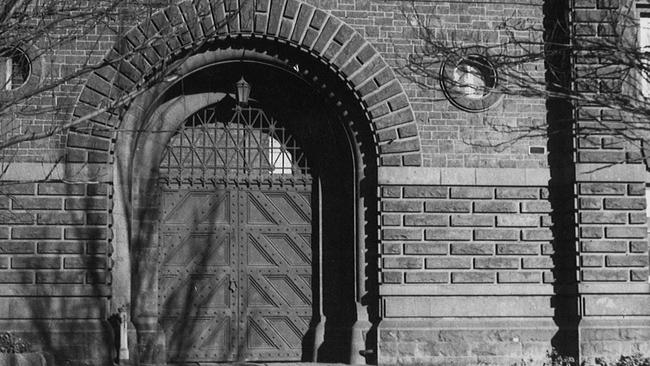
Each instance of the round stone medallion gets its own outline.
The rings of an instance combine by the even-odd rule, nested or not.
[[[484,111],[494,105],[501,99],[502,95],[495,90],[498,83],[498,76],[495,68],[486,56],[482,49],[468,49],[463,52],[449,56],[444,62],[441,68],[440,75],[440,81],[442,89],[446,97],[455,106],[463,110],[470,112],[479,112]]]

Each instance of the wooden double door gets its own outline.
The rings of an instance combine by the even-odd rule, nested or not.
[[[223,184],[209,188],[178,185],[164,185],[162,189],[161,216],[159,227],[159,318],[166,335],[167,360],[171,363],[249,361],[293,361],[301,359],[304,340],[312,318],[312,239],[311,184],[288,184],[263,186]]]

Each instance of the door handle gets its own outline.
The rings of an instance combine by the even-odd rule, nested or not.
[[[229,286],[229,290],[234,293],[237,289],[237,284],[235,280],[234,279],[230,279]]]

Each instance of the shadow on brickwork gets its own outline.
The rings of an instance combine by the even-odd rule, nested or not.
[[[552,211],[553,251],[552,259],[553,263],[554,293],[551,305],[554,309],[554,321],[559,329],[550,342],[560,355],[578,358],[579,349],[578,338],[578,324],[580,320],[578,308],[578,289],[576,261],[577,254],[576,249],[575,199],[574,195],[575,167],[573,160],[574,139],[573,134],[573,104],[564,98],[548,98],[546,103],[547,109],[548,157],[551,179],[549,183],[549,199]],[[566,1],[559,0],[546,0],[544,4],[545,54],[547,88],[551,91],[571,87],[571,51],[568,46],[570,33],[568,21],[569,8]]]
[[[111,281],[109,273],[110,243],[108,239],[108,186],[103,184],[69,184],[59,181],[46,180],[26,183],[0,183],[0,197],[7,197],[7,205],[3,205],[0,215],[3,225],[10,225],[11,233],[1,238],[0,243],[4,254],[11,257],[4,281],[8,289],[12,286],[21,290],[12,295],[4,294],[6,300],[14,303],[10,311],[2,316],[3,332],[9,332],[29,343],[32,351],[41,353],[45,356],[48,365],[68,365],[72,366],[94,364],[110,358],[108,346],[113,339],[110,325],[105,320],[105,305],[109,295],[108,287]]]

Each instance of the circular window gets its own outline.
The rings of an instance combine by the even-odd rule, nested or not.
[[[445,95],[450,101],[455,106],[466,111],[473,112],[479,112],[487,109],[498,102],[501,96],[493,91],[497,85],[497,74],[495,69],[488,59],[482,55],[477,53],[469,53],[461,56],[454,55],[447,58],[443,64],[441,71],[440,80],[442,89]]]
[[[30,60],[24,52],[17,48],[7,48],[0,50],[0,90],[5,90],[5,91],[18,89],[26,83],[30,75],[31,69]]]

